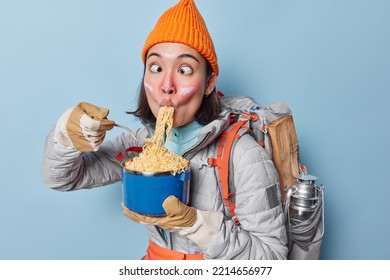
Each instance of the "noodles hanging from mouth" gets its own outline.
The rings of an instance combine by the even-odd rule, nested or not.
[[[153,142],[151,143],[145,143],[143,150],[138,157],[135,157],[130,161],[125,162],[125,168],[136,171],[147,172],[164,172],[169,171],[174,175],[183,172],[189,164],[188,160],[180,156],[169,151],[165,146],[165,141],[171,137],[171,130],[173,123],[173,119],[174,107],[161,107],[159,111],[154,134],[152,138]]]

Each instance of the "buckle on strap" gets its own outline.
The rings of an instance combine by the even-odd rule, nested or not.
[[[241,225],[240,224],[240,223],[237,217],[236,216],[232,216],[232,219],[237,226]]]
[[[207,160],[207,164],[210,166],[218,166],[218,160],[215,158],[208,158]]]

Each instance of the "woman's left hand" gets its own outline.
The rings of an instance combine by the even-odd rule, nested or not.
[[[137,213],[130,210],[122,203],[123,212],[125,216],[134,221],[139,223],[146,224],[153,224],[158,226],[168,231],[179,230],[184,228],[188,228],[194,225],[197,219],[197,212],[195,208],[187,206],[174,196],[168,196],[164,201],[162,205],[167,215],[163,217],[153,217]]]

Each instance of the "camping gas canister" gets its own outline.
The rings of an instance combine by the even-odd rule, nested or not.
[[[318,201],[318,195],[319,188],[315,184],[316,177],[307,173],[307,170],[305,166],[301,166],[300,173],[295,184],[287,190],[286,195],[286,200],[285,204],[289,205],[289,216],[293,222],[299,222],[304,221],[310,218],[315,211],[317,207]]]

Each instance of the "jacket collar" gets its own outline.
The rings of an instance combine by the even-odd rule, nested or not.
[[[199,138],[195,145],[194,145],[188,150],[183,153],[183,156],[189,159],[193,157],[198,151],[204,148],[216,140],[221,133],[229,126],[230,122],[230,114],[227,110],[223,110],[220,114],[218,119],[214,120],[203,128],[200,133]]]

